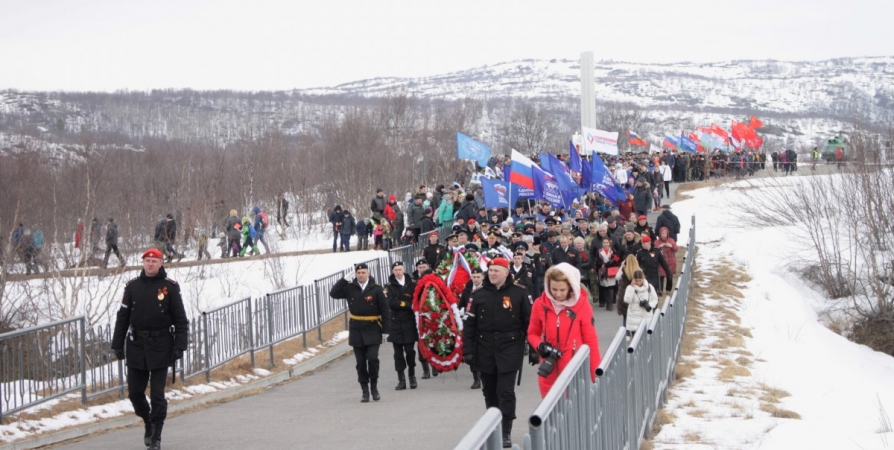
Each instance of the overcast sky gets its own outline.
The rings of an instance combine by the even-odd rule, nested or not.
[[[551,1],[299,0],[284,1],[178,0],[0,0],[0,89],[39,90],[101,90],[169,88],[269,90],[330,86],[362,79],[387,76],[415,77],[438,74],[517,59],[578,59],[581,51],[593,50],[595,58],[642,62],[713,61],[744,59],[813,60],[836,57],[894,55],[894,0],[698,0]]]

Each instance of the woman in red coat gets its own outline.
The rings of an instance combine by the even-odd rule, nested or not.
[[[669,237],[669,229],[666,227],[662,227],[659,231],[659,235],[654,244],[655,248],[661,251],[672,273],[669,276],[672,279],[675,272],[677,263],[676,258],[676,254],[678,250],[678,246],[674,239]],[[659,286],[666,289],[668,276],[663,269],[659,264]]]
[[[567,263],[560,263],[546,271],[544,293],[536,300],[532,308],[528,332],[528,340],[532,349],[536,349],[543,357],[549,356],[551,348],[557,349],[562,353],[553,371],[546,377],[538,376],[541,397],[545,396],[559,375],[571,360],[578,348],[585,343],[590,349],[590,372],[592,381],[595,382],[595,371],[601,360],[597,335],[593,319],[593,312],[586,292],[580,288],[580,272],[573,266]]]

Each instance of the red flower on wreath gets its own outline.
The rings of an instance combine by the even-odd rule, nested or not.
[[[453,305],[457,304],[457,299],[453,292],[444,282],[441,278],[434,274],[427,274],[420,279],[413,296],[413,309],[418,313],[417,326],[419,332],[420,354],[439,371],[448,371],[457,368],[462,362],[462,339],[454,316]]]

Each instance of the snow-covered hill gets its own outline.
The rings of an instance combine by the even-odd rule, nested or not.
[[[506,133],[505,126],[519,104],[530,101],[553,112],[559,130],[577,130],[580,86],[580,66],[577,60],[520,60],[424,78],[379,78],[314,89],[270,92],[159,90],[148,92],[86,93],[1,91],[0,100],[0,153],[18,153],[24,148],[36,148],[53,154],[52,159],[62,159],[58,152],[79,142],[72,136],[84,130],[103,134],[107,143],[122,147],[140,148],[141,141],[148,138],[200,141],[219,147],[272,129],[291,136],[317,136],[326,117],[340,117],[350,107],[376,107],[384,96],[399,94],[415,97],[420,110],[435,111],[440,103],[474,97],[484,110],[479,123],[471,124],[479,137],[491,139],[490,144],[500,144]],[[712,123],[724,124],[756,114],[769,126],[762,131],[781,145],[808,145],[856,123],[883,128],[894,123],[894,56],[846,58],[810,62],[742,61],[703,63],[650,64],[604,61],[595,64],[597,105],[631,105],[642,110],[644,127],[636,132],[659,142],[665,134]]]
[[[864,58],[843,58],[812,62],[754,61],[733,61],[713,63],[648,64],[602,61],[595,65],[597,99],[601,101],[630,102],[647,108],[666,107],[679,110],[700,109],[730,109],[799,114],[809,113],[847,116],[849,112],[859,112],[861,118],[873,121],[891,117],[894,110],[894,57],[868,57]],[[402,91],[421,97],[452,98],[471,97],[578,97],[580,93],[580,66],[577,60],[514,60],[513,61],[425,78],[380,78],[349,83],[329,88],[312,89],[301,92],[312,94],[382,95]]]

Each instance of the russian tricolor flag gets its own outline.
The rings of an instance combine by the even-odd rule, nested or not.
[[[511,151],[511,158],[509,182],[523,186],[530,189],[534,189],[533,168],[536,164],[530,159],[513,149]]]

